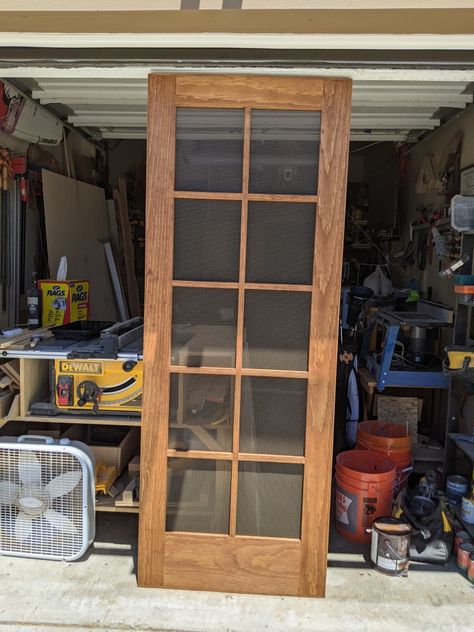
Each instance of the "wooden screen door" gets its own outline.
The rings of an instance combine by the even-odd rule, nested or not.
[[[331,481],[333,423],[339,306],[351,99],[351,81],[288,77],[184,75],[151,75],[149,85],[145,326],[145,383],[142,424],[140,522],[138,580],[140,585],[253,593],[323,596],[325,589]]]

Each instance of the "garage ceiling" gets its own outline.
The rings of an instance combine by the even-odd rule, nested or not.
[[[449,70],[441,80],[414,80],[412,73],[405,81],[399,76],[417,71],[398,71],[397,79],[374,79],[368,71],[362,79],[353,76],[353,104],[351,124],[351,141],[415,141],[424,133],[435,128],[473,102],[473,84],[465,80],[443,80],[449,76]],[[140,77],[110,76],[95,76],[83,68],[81,76],[66,75],[51,77],[41,75],[15,77],[10,74],[9,80],[28,93],[36,100],[75,127],[81,128],[96,139],[145,139],[147,119],[147,73]],[[190,112],[188,124],[190,134],[199,132],[199,119],[193,120]]]
[[[473,100],[472,92],[468,88],[469,84],[461,81],[426,82],[408,81],[356,81],[353,85],[353,109],[351,123],[351,140],[401,141],[414,140],[422,133],[440,125],[443,108],[462,109]],[[95,135],[107,139],[129,138],[134,139],[146,138],[147,79],[61,78],[39,78],[30,82],[31,96],[45,106],[54,106],[55,110],[61,112],[73,126],[85,128]]]

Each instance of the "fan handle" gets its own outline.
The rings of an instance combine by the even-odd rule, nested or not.
[[[23,435],[17,438],[17,443],[21,443],[36,442],[41,441],[45,443],[46,444],[53,444],[56,442],[55,441],[52,437],[39,435]]]

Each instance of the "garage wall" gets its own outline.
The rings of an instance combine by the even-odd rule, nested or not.
[[[417,179],[425,156],[433,155],[437,162],[443,162],[447,147],[459,131],[464,132],[461,160],[461,169],[474,164],[474,108],[471,104],[457,119],[453,120],[436,131],[425,140],[416,145],[410,154],[407,177],[401,190],[400,219],[400,233],[403,240],[395,245],[395,250],[406,245],[408,241],[410,222],[416,218],[416,207],[420,204],[426,205],[433,204],[435,209],[443,208],[445,201],[445,196],[434,193],[425,193],[421,194],[416,192]],[[422,273],[422,289],[426,291],[429,287],[433,287],[433,299],[449,304],[453,304],[453,283],[439,278],[438,258],[434,257],[432,265],[427,264],[426,270]],[[407,271],[415,278],[420,277],[420,272],[416,266],[410,266]]]

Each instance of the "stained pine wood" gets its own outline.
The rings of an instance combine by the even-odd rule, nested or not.
[[[312,78],[294,77],[263,77],[244,75],[182,75],[177,77],[176,102],[179,107],[198,107],[233,108],[246,107],[266,109],[313,110],[321,109],[323,89],[323,81]]]
[[[299,379],[306,379],[309,375],[307,371],[289,370],[266,369],[248,368],[241,368],[241,376],[260,377],[290,378]],[[177,365],[173,365],[169,367],[170,373],[191,374],[220,375],[227,375],[232,376],[237,374],[237,370],[233,367],[190,367]]]
[[[219,451],[191,450],[186,450],[168,449],[167,452],[168,457],[175,457],[191,459],[200,459],[223,460],[232,460],[232,453],[228,452]]]
[[[198,281],[173,280],[172,285],[175,287],[204,288],[217,289],[238,289],[240,285],[236,282]]]
[[[165,583],[167,587],[196,590],[227,591],[231,592],[291,595],[298,595],[298,589],[300,562],[300,543],[296,540],[274,538],[270,539],[197,534],[167,533],[165,537]]]
[[[315,203],[319,200],[317,195],[303,195],[275,194],[253,193],[248,193],[248,201],[276,202],[284,202],[307,203]]]
[[[233,444],[233,459],[231,470],[230,507],[229,524],[229,532],[231,536],[236,535],[238,486],[238,458],[240,438],[240,425],[242,377],[244,334],[245,286],[248,218],[248,197],[250,162],[251,120],[251,109],[246,106],[244,115],[243,161],[241,223],[239,263],[239,284],[237,318],[236,345],[236,375],[234,383]]]
[[[305,463],[305,456],[289,455],[282,455],[259,453],[246,453],[240,452],[238,456],[238,461],[253,462],[269,462],[278,463],[301,464]]]
[[[175,191],[174,194],[175,199],[183,199],[226,200],[231,200],[238,201],[242,199],[242,193],[212,192],[206,192],[184,191]]]
[[[319,200],[317,195],[280,194],[248,193],[248,201],[275,202],[315,203]],[[216,200],[231,200],[238,201],[242,199],[242,193],[215,192],[175,191],[174,194],[175,199],[193,199]]]
[[[138,583],[142,586],[162,586],[164,578],[164,553],[165,543],[168,422],[171,340],[173,237],[173,200],[176,126],[175,103],[176,77],[170,76],[151,76],[149,82],[147,178],[146,225],[146,259],[144,339],[144,382],[141,445],[141,476],[138,563]]]
[[[350,106],[350,82],[292,78],[201,76],[156,77],[150,81],[149,174],[147,217],[147,279],[145,319],[152,318],[145,330],[145,366],[144,441],[153,445],[142,445],[142,485],[147,484],[141,502],[139,568],[139,581],[144,585],[275,594],[324,595],[325,586],[331,478],[331,458],[338,320]],[[238,289],[236,363],[232,368],[170,366],[171,311],[172,285],[195,287],[194,282],[172,282],[172,245],[173,201],[175,197],[193,199],[236,199],[242,201],[239,279],[233,288]],[[319,190],[309,196],[250,195],[248,191],[251,108],[306,110],[322,110],[319,174]],[[242,193],[173,192],[175,107],[245,107],[243,177]],[[309,286],[290,286],[279,284],[245,284],[245,276],[248,200],[318,203],[313,285]],[[309,361],[308,371],[285,371],[242,368],[242,356],[245,329],[243,321],[245,292],[259,289],[312,292]],[[240,398],[241,378],[248,375],[309,380],[305,456],[239,453]],[[234,420],[232,452],[167,450],[169,373],[185,373],[234,376]],[[259,537],[244,538],[236,534],[239,461],[276,462],[305,464],[301,540]],[[230,518],[229,535],[165,533],[167,456],[172,456],[184,467],[187,458],[210,458],[216,460],[216,474],[226,460],[231,461]],[[230,287],[218,283],[201,287]]]
[[[282,291],[289,292],[293,291],[298,292],[313,292],[313,285],[293,284],[259,283],[246,283],[230,282],[208,281],[197,281],[173,280],[172,285],[176,287],[205,288],[212,289],[236,289],[270,291]]]
[[[301,543],[301,572],[299,594],[304,595],[324,596],[325,592],[332,474],[332,449],[333,439],[338,327],[344,227],[351,103],[351,81],[329,80],[324,82],[324,91],[320,147],[318,186],[319,200],[317,211],[312,304],[310,330],[307,424],[305,447],[306,465],[304,471]]]
[[[293,284],[281,284],[259,283],[245,283],[245,289],[249,290],[272,291],[299,292],[312,292],[313,288],[313,285]]]

